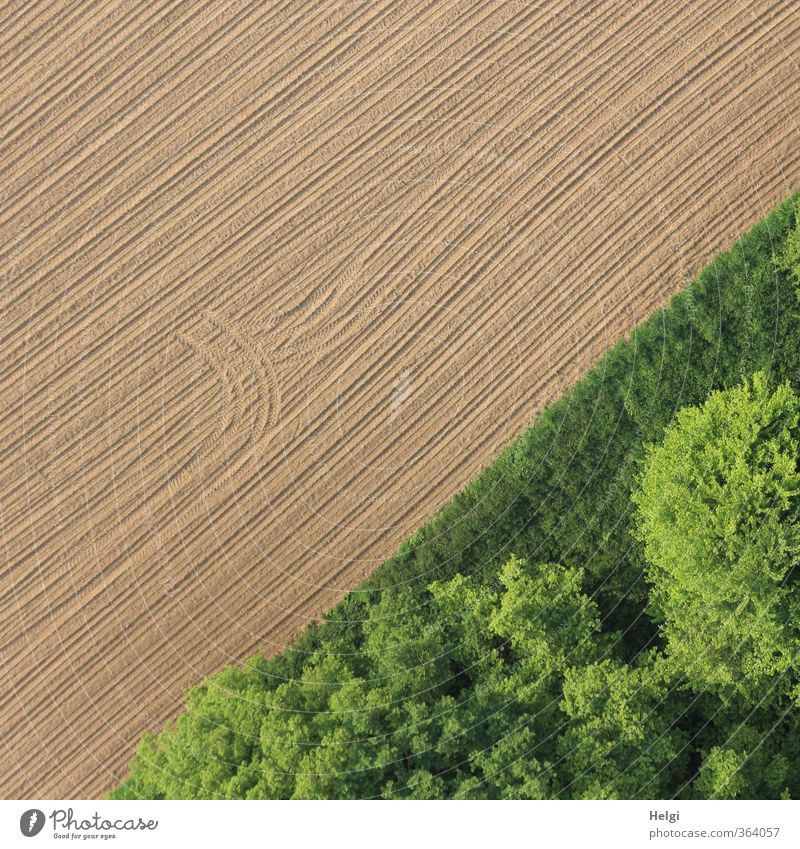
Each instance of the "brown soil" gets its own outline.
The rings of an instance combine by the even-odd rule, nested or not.
[[[795,3],[758,0],[522,3],[493,0],[329,3],[317,0],[45,1],[0,4],[0,380],[0,530],[4,559],[0,589],[0,796],[94,797],[119,782],[141,732],[158,728],[181,708],[184,688],[224,665],[263,649],[272,653],[357,583],[473,476],[603,350],[685,284],[690,275],[791,191],[800,159],[798,57],[800,22]]]

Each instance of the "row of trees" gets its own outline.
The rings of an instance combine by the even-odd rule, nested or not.
[[[144,738],[117,797],[660,798],[800,795],[800,779],[790,767],[799,758],[800,634],[797,600],[800,404],[796,392],[800,335],[794,286],[800,277],[800,242],[791,199],[703,272],[693,286],[624,341],[365,584],[332,610],[323,626],[309,628],[287,652],[225,669],[188,693],[187,711],[159,735]]]

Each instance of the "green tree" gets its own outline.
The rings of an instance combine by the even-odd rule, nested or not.
[[[797,469],[800,401],[786,383],[771,393],[763,373],[757,373],[752,380],[730,390],[712,393],[703,406],[682,409],[660,445],[648,447],[640,489],[633,497],[638,509],[638,530],[649,564],[648,576],[652,583],[651,610],[661,625],[671,660],[696,690],[709,690],[725,698],[740,697],[752,702],[762,699],[767,692],[786,693],[798,655],[798,607],[793,570],[800,550],[797,517],[800,476]]]
[[[569,726],[559,742],[565,776],[564,796],[591,799],[618,798],[660,798],[673,795],[685,774],[687,759],[687,737],[676,725],[683,712],[683,701],[672,692],[669,671],[658,654],[650,653],[636,668],[609,659],[567,671],[561,708],[569,718]]]
[[[748,712],[746,719],[734,713],[728,713],[720,717],[715,732],[718,741],[703,752],[699,773],[693,784],[692,793],[702,798],[730,799],[735,798],[796,798],[800,792],[800,781],[795,766],[800,756],[800,731],[797,711],[788,710],[776,720],[773,713],[762,711]]]
[[[788,232],[780,250],[775,255],[774,262],[777,268],[789,274],[797,287],[797,293],[800,298],[800,219],[796,218],[794,228]]]

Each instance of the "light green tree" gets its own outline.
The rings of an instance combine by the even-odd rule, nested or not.
[[[633,496],[638,509],[638,535],[644,543],[652,588],[650,609],[661,626],[674,667],[697,691],[710,690],[725,699],[738,698],[753,702],[788,692],[800,649],[795,568],[800,550],[798,528],[800,400],[786,383],[771,392],[764,374],[759,372],[748,382],[726,391],[713,393],[703,405],[680,411],[661,445],[647,448],[640,490]]]

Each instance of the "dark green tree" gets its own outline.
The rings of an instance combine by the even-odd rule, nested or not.
[[[800,777],[795,766],[800,758],[800,713],[789,704],[777,717],[769,702],[763,708],[741,712],[726,710],[716,713],[711,743],[701,747],[701,766],[688,795],[695,795],[701,798],[765,798],[769,799],[796,798],[800,795]]]
[[[662,798],[672,796],[685,777],[688,758],[687,735],[677,726],[686,702],[673,692],[673,684],[667,666],[658,654],[651,652],[634,667],[611,660],[570,669],[566,675],[562,708],[570,722],[559,742],[565,780],[563,795],[574,798],[597,799],[624,798]]]

